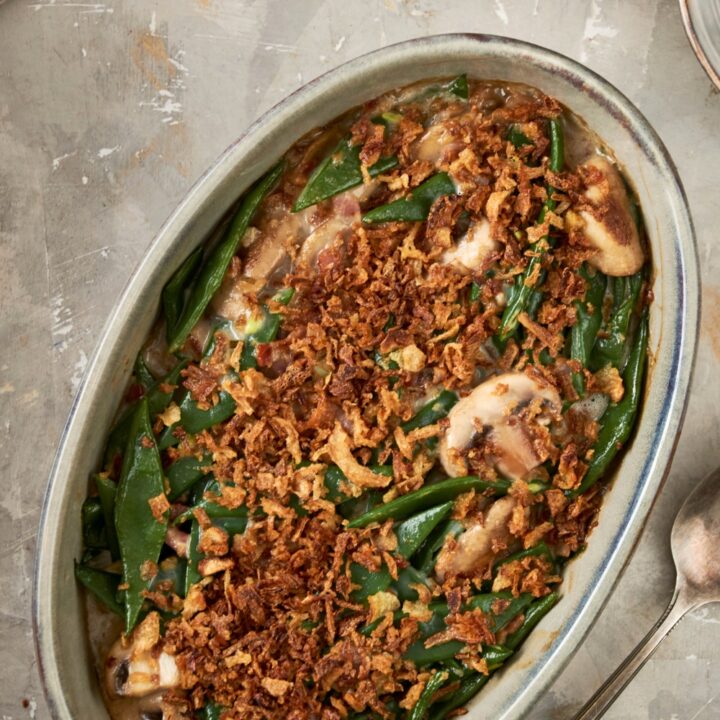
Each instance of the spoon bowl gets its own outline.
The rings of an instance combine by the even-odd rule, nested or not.
[[[697,484],[682,506],[674,522],[671,537],[671,548],[677,572],[677,586],[679,595],[687,597],[694,607],[710,602],[720,601],[720,467]]]

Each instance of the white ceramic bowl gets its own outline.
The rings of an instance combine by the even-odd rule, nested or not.
[[[241,193],[305,132],[329,121],[347,109],[395,87],[425,78],[466,73],[472,77],[528,83],[555,97],[585,119],[614,151],[635,185],[643,209],[655,267],[651,321],[651,363],[644,406],[632,444],[625,453],[586,552],[568,566],[562,598],[507,667],[497,674],[471,705],[470,718],[490,717],[499,720],[521,717],[571,657],[605,603],[641,531],[654,498],[666,474],[681,425],[693,363],[699,307],[698,269],[692,226],[680,180],[661,141],[637,109],[610,84],[577,63],[545,49],[510,39],[479,35],[439,35],[398,44],[358,58],[309,83],[258,119],[198,182],[161,229],[108,322],[73,408],[53,467],[43,510],[35,584],[35,625],[37,649],[49,704],[54,718],[106,718],[87,643],[82,594],[73,577],[73,560],[81,555],[80,507],[86,493],[88,476],[98,465],[106,436],[136,354],[155,317],[161,289],[178,265],[208,234]]]

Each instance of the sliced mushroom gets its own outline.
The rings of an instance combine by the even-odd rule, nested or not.
[[[166,532],[165,543],[170,547],[181,557],[187,557],[187,550],[189,539],[189,534],[170,524]]]
[[[361,214],[360,203],[369,198],[379,185],[378,181],[372,181],[334,196],[331,201],[332,213],[322,224],[318,225],[304,241],[301,246],[297,260],[298,264],[305,265],[311,267],[315,266],[322,251],[330,247],[339,235],[350,231],[354,224],[360,222]]]
[[[561,410],[562,404],[558,393],[554,388],[540,384],[522,372],[512,372],[494,377],[482,383],[453,407],[448,416],[449,426],[440,443],[440,458],[445,471],[452,476],[464,475],[468,470],[459,453],[470,446],[481,428],[492,442],[494,464],[501,474],[512,479],[522,478],[545,460],[533,444],[529,430],[517,413],[535,399],[542,403],[542,413],[534,419],[547,425]]]
[[[310,267],[314,266],[320,253],[326,248],[330,246],[339,234],[343,232],[349,228],[348,220],[338,217],[331,217],[310,234],[302,244],[298,258],[298,264],[306,265]]]
[[[252,307],[249,298],[262,288],[264,282],[244,277],[234,278],[226,274],[220,287],[210,303],[215,314],[228,319],[241,326],[251,313]]]
[[[447,541],[440,552],[435,567],[435,573],[441,583],[448,577],[473,575],[476,571],[484,572],[491,563],[498,549],[512,540],[508,525],[514,511],[516,502],[511,496],[504,496],[495,501],[486,512],[482,523],[474,520],[456,540]]]
[[[142,697],[177,686],[180,680],[178,668],[174,657],[158,648],[159,632],[159,616],[155,613],[150,613],[135,631],[129,641],[121,637],[111,648],[105,663],[106,670],[105,681],[107,691],[110,697]]]
[[[333,242],[338,234],[350,228],[354,222],[360,222],[360,203],[372,194],[379,185],[376,181],[356,187],[332,198],[332,212],[320,221],[316,219],[318,214],[315,206],[297,213],[284,212],[278,217],[270,217],[263,225],[262,230],[252,229],[247,234],[245,257],[240,278],[226,275],[220,288],[213,298],[212,307],[216,314],[240,324],[248,318],[252,310],[249,298],[256,294],[272,276],[289,269],[290,254],[287,249],[294,246],[300,248],[298,263],[313,266],[321,252]]]
[[[108,658],[106,683],[108,691],[111,695],[127,697],[142,697],[160,690],[168,689],[177,686],[180,678],[174,657],[162,651],[156,656],[150,651],[139,653],[133,653],[132,646],[126,648],[122,647],[122,641],[118,640],[111,650]]]
[[[490,254],[497,250],[499,244],[491,237],[491,225],[487,219],[483,218],[479,221],[472,224],[465,235],[460,238],[454,246],[445,251],[441,257],[441,263],[452,265],[462,272],[466,273],[479,271]]]
[[[254,242],[248,247],[240,277],[232,277],[230,273],[226,273],[220,288],[211,301],[212,308],[216,314],[238,323],[245,321],[253,309],[247,297],[253,295],[264,286],[268,278],[283,262],[288,256],[281,228],[277,228],[280,232],[268,235],[260,233]]]
[[[636,273],[644,263],[644,253],[637,228],[632,216],[629,198],[618,169],[604,157],[596,156],[585,162],[583,167],[593,170],[601,179],[587,186],[584,197],[592,207],[582,210],[576,215],[570,212],[569,223],[576,222],[579,215],[584,235],[588,243],[598,251],[587,261],[606,274],[612,276],[627,276]]]
[[[462,148],[464,144],[458,140],[444,123],[440,122],[431,126],[417,142],[414,149],[413,155],[415,159],[430,162],[437,167],[450,158],[454,152]]]

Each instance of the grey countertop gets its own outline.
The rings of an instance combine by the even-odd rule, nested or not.
[[[659,132],[680,169],[696,224],[704,285],[704,321],[687,419],[670,476],[659,496],[640,543],[610,602],[573,660],[537,706],[532,719],[567,720],[655,621],[672,593],[673,577],[668,540],[671,521],[689,487],[718,463],[720,440],[720,386],[716,374],[720,352],[720,254],[716,252],[720,177],[720,93],[710,85],[688,46],[675,0],[456,0],[447,3],[428,0],[0,0],[0,487],[0,718],[48,718],[36,667],[30,616],[35,543],[40,506],[52,458],[73,398],[104,323],[119,294],[161,224],[203,170],[258,115],[307,80],[366,51],[408,38],[441,32],[468,31],[509,35],[544,45],[579,60],[607,78],[634,101]],[[720,717],[720,607],[710,607],[685,618],[607,715],[611,720],[709,720]]]

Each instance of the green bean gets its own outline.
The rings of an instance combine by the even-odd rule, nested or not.
[[[510,125],[507,135],[507,140],[511,142],[516,149],[519,149],[523,146],[528,145],[535,145],[520,129],[516,124]]]
[[[643,282],[643,270],[628,278],[613,278],[614,298],[614,305],[608,326],[597,340],[591,358],[590,366],[592,370],[596,371],[609,364],[617,368],[622,372],[628,341],[630,324],[636,307]]]
[[[483,657],[487,664],[489,671],[493,671],[499,667],[513,654],[512,650],[501,645],[489,645],[484,648]]]
[[[352,583],[360,587],[352,591],[350,595],[354,602],[366,602],[368,597],[377,593],[388,589],[392,581],[392,578],[388,569],[384,565],[377,571],[373,571],[368,569],[364,566],[354,562],[350,564],[350,575]]]
[[[174,555],[160,563],[157,574],[153,578],[150,584],[150,590],[158,590],[162,587],[164,591],[169,584],[171,591],[181,597],[185,597],[185,581],[187,569],[187,561]]]
[[[223,318],[215,318],[211,324],[211,328],[201,353],[201,357],[200,362],[207,361],[211,358],[217,345],[217,334],[222,333],[227,337],[232,337],[234,325],[233,321]]]
[[[458,689],[454,691],[449,698],[435,707],[429,717],[429,720],[442,720],[452,711],[463,706],[471,699],[486,685],[490,678],[489,675],[474,673],[462,681]]]
[[[212,462],[212,456],[204,452],[200,458],[194,455],[179,458],[168,467],[166,471],[166,476],[170,487],[170,491],[168,495],[169,500],[175,501],[194,485],[197,481],[208,474],[207,468]]]
[[[108,549],[108,542],[103,512],[102,506],[99,497],[87,497],[81,508],[83,539],[86,548],[95,549]]]
[[[400,713],[400,709],[397,700],[392,698],[384,703],[386,711],[387,712],[381,715],[377,712],[369,712],[353,713],[347,717],[347,720],[390,720],[398,718]]]
[[[185,596],[189,591],[191,586],[202,579],[197,566],[202,558],[202,553],[199,552],[198,547],[202,531],[198,521],[192,516],[192,512],[188,512],[186,519],[192,518],[191,526],[187,546],[187,566],[185,580]],[[220,488],[216,480],[211,476],[195,486],[191,494],[190,502],[194,508],[205,500],[204,496],[207,491],[217,492]]]
[[[276,302],[285,306],[289,305],[295,294],[295,289],[292,287],[284,287],[276,292],[272,299]]]
[[[375,629],[377,628],[384,619],[385,616],[381,616],[369,623],[359,629],[358,632],[365,637],[370,637]],[[407,615],[402,610],[398,609],[393,614],[393,623],[395,624]]]
[[[509,488],[510,484],[508,480],[487,481],[475,476],[466,476],[444,480],[421,488],[375,508],[348,523],[350,528],[364,527],[372,523],[382,522],[390,518],[397,520],[404,519],[414,512],[456,498],[459,494],[473,490],[480,492],[491,490],[496,494],[505,494]]]
[[[168,340],[169,352],[177,352],[181,348],[191,331],[203,315],[213,296],[219,288],[232,259],[250,223],[262,201],[273,189],[283,173],[285,164],[282,160],[277,164],[246,194],[223,239],[208,255],[191,290],[187,301],[172,333]]]
[[[363,183],[363,177],[359,154],[362,148],[358,145],[352,146],[347,138],[343,138],[328,156],[314,170],[292,208],[292,212],[297,212]],[[379,159],[376,163],[368,168],[369,176],[374,177],[387,172],[397,166],[398,162],[396,157],[392,156]]]
[[[464,642],[457,640],[452,640],[430,647],[425,647],[424,640],[418,640],[413,643],[406,652],[403,657],[408,660],[414,662],[417,667],[425,667],[432,664],[441,663],[452,658],[463,650],[467,646]]]
[[[441,84],[437,83],[426,86],[420,91],[413,95],[408,101],[414,103],[446,93],[452,94],[461,99],[467,100],[469,96],[469,88],[466,74],[464,73],[449,81]]]
[[[473,281],[470,287],[469,300],[470,303],[474,303],[479,301],[481,296],[481,286],[475,281]]]
[[[324,477],[324,483],[327,490],[327,499],[341,506],[345,504],[360,500],[366,493],[356,498],[347,492],[350,488],[350,483],[345,475],[339,467],[331,464],[327,467]],[[370,468],[373,472],[390,477],[393,475],[392,466],[384,465],[371,465]],[[350,504],[345,507],[349,508]],[[339,513],[344,516],[343,512]]]
[[[399,122],[403,119],[403,115],[393,111],[387,111],[371,118],[371,121],[376,124],[381,124],[387,129],[392,131]]]
[[[198,549],[201,531],[198,520],[193,519],[187,545],[187,565],[185,579],[185,597],[189,592],[191,587],[202,579],[202,577],[198,569],[198,564],[202,557]]]
[[[532,602],[533,598],[528,592],[515,597],[510,591],[503,591],[479,594],[470,598],[465,607],[470,610],[479,609],[484,613],[492,617],[491,630],[496,633],[501,630],[526,607]],[[507,602],[505,609],[496,614],[493,609],[498,601],[503,603]]]
[[[75,575],[77,580],[101,602],[106,607],[114,613],[123,618],[125,611],[123,606],[118,600],[118,587],[120,583],[120,576],[101,570],[90,567],[79,563],[75,563]]]
[[[544,597],[532,603],[525,612],[524,620],[521,626],[507,637],[503,645],[511,650],[517,649],[539,622],[559,600],[559,596],[556,592],[552,592]]]
[[[258,344],[271,342],[276,339],[283,319],[282,315],[278,313],[272,313],[267,306],[263,305],[261,319],[252,318],[246,326],[246,334],[239,369],[244,370],[257,367],[257,359],[256,354]],[[277,292],[273,298],[274,301],[283,305],[288,305],[292,299],[295,292],[294,288],[288,287]]]
[[[184,429],[188,434],[196,434],[232,417],[235,411],[236,404],[231,395],[222,389],[218,394],[218,402],[207,409],[201,409],[188,391],[184,392],[180,401],[181,418],[179,422],[164,428],[157,440],[158,450],[163,451],[179,443],[180,439],[174,431],[180,427]]]
[[[156,518],[150,504],[152,499],[164,497],[162,466],[158,450],[154,442],[147,399],[142,399],[138,405],[133,416],[118,489],[115,508],[115,523],[123,569],[123,583],[128,588],[124,591],[125,599],[125,632],[129,633],[137,622],[143,602],[143,593],[149,586],[147,575],[149,566],[157,563],[165,539],[168,511]]]
[[[205,497],[200,497],[193,505],[178,516],[174,522],[177,526],[194,517],[194,510],[202,510],[212,519],[236,518],[243,519],[247,522],[248,514],[248,510],[246,506],[241,506],[234,508],[227,507]],[[216,480],[212,479],[209,484],[209,487],[206,491],[218,492],[219,490]]]
[[[227,532],[230,537],[235,535],[244,533],[247,528],[248,520],[247,514],[240,514],[233,516],[221,517],[213,519],[213,525],[221,528]]]
[[[222,712],[225,711],[223,707],[213,702],[207,702],[198,712],[198,720],[220,720]]]
[[[419,595],[415,585],[424,585],[429,588],[431,584],[427,575],[409,564],[408,566],[398,571],[398,578],[392,585],[398,596],[401,602],[406,600],[415,601],[419,599]]]
[[[428,539],[425,544],[420,550],[418,557],[415,563],[418,568],[426,574],[430,573],[434,567],[437,555],[442,548],[447,536],[457,537],[464,530],[464,526],[459,522],[455,520],[449,520],[438,527],[434,533]]]
[[[456,640],[452,640],[429,648],[425,647],[426,639],[446,629],[445,619],[450,611],[446,602],[439,602],[429,605],[433,615],[431,619],[421,624],[419,638],[409,647],[404,656],[419,666],[423,666],[436,662],[440,662],[452,657],[463,650],[464,643]],[[500,632],[513,619],[532,603],[533,597],[527,592],[515,598],[509,591],[502,591],[497,593],[490,593],[478,595],[470,598],[463,608],[464,611],[479,609],[491,619],[490,628],[494,633]],[[507,606],[497,615],[493,612],[493,608],[499,600]]]
[[[102,509],[108,545],[112,558],[116,559],[120,557],[117,535],[114,522],[114,513],[117,489],[117,484],[113,481],[103,475],[96,475],[95,480]]]
[[[425,720],[428,714],[431,703],[432,704],[434,695],[446,684],[450,677],[448,671],[438,671],[428,680],[414,707],[407,715],[407,720]]]
[[[439,523],[449,515],[454,503],[450,501],[421,512],[400,523],[395,529],[398,545],[396,552],[409,560]]]
[[[200,244],[185,260],[167,283],[163,289],[161,297],[166,324],[166,333],[168,341],[172,338],[173,332],[182,313],[185,299],[185,294],[200,263],[204,248]]]
[[[254,329],[245,336],[241,357],[240,370],[246,370],[252,368],[257,368],[257,358],[256,353],[258,344],[271,342],[276,339],[283,317],[279,314],[270,312],[266,306],[263,306],[263,314],[262,319],[258,322],[253,322],[251,326]]]
[[[105,454],[105,465],[112,465],[118,455],[122,454],[127,444],[131,424],[140,400],[137,400],[124,410],[115,424],[109,436]],[[168,375],[148,389],[144,397],[147,401],[151,418],[163,410],[170,403],[174,391],[164,389],[168,386],[177,386],[180,380],[180,373],[187,365],[187,361],[180,361]]]
[[[530,318],[535,318],[536,315],[543,300],[543,293],[535,287],[529,295],[526,311]],[[543,269],[540,274],[537,282],[537,286],[541,286],[544,282],[546,277],[546,273]]]
[[[324,474],[324,483],[327,490],[327,499],[334,503],[339,503],[348,500],[351,496],[346,493],[343,488],[348,488],[349,484],[345,475],[339,467],[335,465],[329,465]]]
[[[601,427],[587,471],[579,487],[567,494],[573,498],[587,491],[602,477],[622,446],[626,443],[633,429],[643,389],[643,380],[647,354],[648,332],[647,309],[641,319],[623,377],[624,395],[618,403],[611,404],[601,418]]]
[[[361,494],[360,496],[351,498],[338,504],[337,509],[338,514],[345,519],[352,520],[368,512],[382,503],[383,491],[378,489],[370,489]]]
[[[537,557],[546,556],[554,563],[554,557],[552,551],[545,542],[541,542],[536,545],[528,549],[524,549],[511,554],[500,560],[495,567],[495,575],[502,565],[529,557]]]
[[[347,494],[346,489],[350,490],[350,484],[346,477],[336,465],[330,465],[326,471],[324,478],[324,482],[328,491],[327,498],[337,504],[337,512],[347,520],[363,514],[382,502],[383,490],[368,490],[356,497]],[[384,465],[371,465],[370,469],[374,472],[389,477],[393,475],[392,466]]]
[[[154,385],[156,381],[143,360],[142,354],[138,354],[133,370],[133,374],[137,382],[143,389],[145,393]]]
[[[591,272],[585,264],[579,271],[587,283],[586,295],[583,301],[575,301],[576,321],[571,330],[570,351],[571,358],[580,362],[583,368],[587,368],[602,320],[602,308],[607,282],[607,277],[599,271]],[[585,388],[583,372],[573,373],[573,384],[579,395],[584,396]]]
[[[559,598],[556,593],[552,593],[535,602],[527,609],[523,623],[519,629],[509,636],[503,646],[497,646],[497,652],[493,658],[493,665],[487,669],[495,669],[505,661],[517,648],[532,630],[555,604]],[[474,697],[485,685],[489,679],[489,675],[474,673],[464,679],[457,690],[453,692],[451,697],[435,707],[428,720],[443,720],[448,714],[464,705]]]
[[[180,423],[174,423],[173,425],[165,427],[158,436],[156,441],[159,451],[162,452],[180,443],[181,438],[174,432],[180,427]]]
[[[514,290],[504,312],[498,332],[498,337],[501,342],[506,342],[516,331],[520,314],[526,309],[535,288],[526,282],[542,267],[542,260],[545,254],[544,244],[549,241],[545,235],[538,243],[534,254],[531,258],[525,271],[516,277],[515,281]],[[562,126],[559,119],[554,119],[549,122],[550,132],[550,153],[549,166],[552,171],[557,173],[561,171],[564,163],[564,142]],[[548,186],[547,191],[547,197],[538,219],[538,225],[543,223],[547,213],[555,209],[556,203],[552,198],[553,188]]]
[[[374,362],[384,370],[388,370],[392,371],[397,370],[400,368],[399,364],[389,356],[382,355],[378,349],[373,352],[373,358]]]
[[[462,74],[448,83],[444,88],[444,89],[462,99],[467,100],[469,95],[469,88],[466,74]]]
[[[200,409],[189,392],[185,394],[180,404],[181,417],[180,424],[188,434],[196,434],[228,419],[233,416],[236,406],[235,402],[230,394],[222,390],[218,394],[218,402],[208,409]]]
[[[490,594],[503,597],[508,603],[505,609],[496,614],[492,613],[492,620],[491,629],[494,633],[498,633],[503,629],[532,603],[534,599],[530,593],[524,593],[515,598],[512,594],[504,595],[505,591],[500,592]],[[486,613],[490,612],[492,608],[492,603],[487,610],[478,603],[478,606]]]
[[[446,416],[458,400],[457,394],[451,391],[443,390],[438,396],[426,404],[409,420],[401,424],[401,428],[406,434],[413,430],[433,424]]]
[[[401,198],[388,204],[379,206],[363,215],[362,220],[366,223],[376,223],[401,221],[406,222],[420,222],[426,219],[433,203],[442,196],[454,194],[456,190],[454,183],[447,173],[441,172],[434,175],[413,190],[408,197]]]

